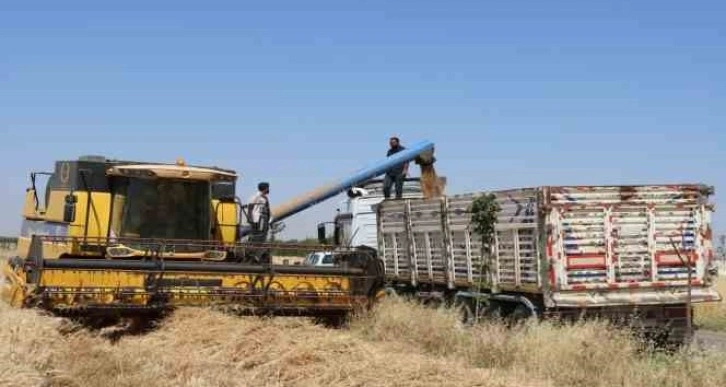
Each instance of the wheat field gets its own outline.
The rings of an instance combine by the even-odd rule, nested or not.
[[[715,287],[722,297],[721,301],[717,303],[702,304],[694,306],[694,322],[699,328],[717,331],[726,331],[726,278],[720,277],[716,280]]]
[[[493,322],[467,328],[461,327],[453,310],[427,308],[399,298],[387,298],[369,313],[354,318],[342,329],[329,329],[300,318],[269,318],[239,317],[201,308],[179,309],[148,333],[124,336],[112,342],[100,332],[74,326],[67,321],[32,310],[17,310],[0,303],[0,386],[109,386],[321,386],[647,386],[726,386],[726,353],[700,352],[685,351],[669,355],[644,352],[626,333],[595,322],[566,327],[543,323],[533,323],[510,329]]]
[[[328,329],[299,318],[253,318],[232,316],[205,309],[181,309],[146,334],[125,336],[113,344],[99,332],[71,328],[66,321],[29,310],[16,310],[0,304],[0,385],[19,386],[316,386],[322,385],[353,386],[685,386],[726,385],[726,353],[678,353],[673,355],[641,353],[630,337],[603,324],[591,323],[570,327],[558,327],[544,323],[509,329],[497,324],[484,324],[471,328],[460,328],[453,311],[426,308],[399,299],[387,299],[370,314],[353,319],[347,328]]]

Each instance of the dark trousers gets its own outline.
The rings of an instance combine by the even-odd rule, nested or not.
[[[401,174],[393,176],[386,174],[384,179],[383,192],[386,199],[390,198],[391,193],[391,189],[395,182],[396,197],[398,199],[402,198],[405,175]]]

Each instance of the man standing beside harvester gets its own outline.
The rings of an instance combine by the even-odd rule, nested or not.
[[[253,238],[252,242],[264,242],[266,238],[270,219],[269,198],[269,193],[270,187],[268,182],[260,182],[258,185],[258,192],[250,198],[247,208],[248,219],[252,228]]]

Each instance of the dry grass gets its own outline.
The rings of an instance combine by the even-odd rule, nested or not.
[[[722,276],[717,279],[715,287],[722,297],[722,301],[718,303],[702,304],[694,306],[694,319],[695,323],[699,328],[711,330],[726,331],[726,278]]]
[[[376,313],[353,323],[353,330],[370,341],[394,342],[414,353],[423,353],[459,361],[470,366],[497,370],[521,379],[527,377],[533,380],[547,380],[555,385],[578,386],[685,386],[726,385],[726,353],[690,353],[685,351],[671,355],[642,352],[628,334],[601,323],[592,322],[566,327],[545,323],[534,323],[510,330],[497,323],[485,323],[467,330],[456,328],[456,315],[449,311],[424,309],[400,300],[390,300],[379,305]]]
[[[0,259],[6,259],[14,254],[15,254],[15,252],[14,250],[4,249],[0,249]]]
[[[671,356],[639,354],[634,343],[624,334],[600,324],[592,323],[567,328],[544,324],[526,326],[510,331],[498,324],[486,324],[468,329],[459,328],[453,312],[425,308],[395,299],[382,302],[374,313],[355,319],[348,330],[330,330],[301,319],[281,318],[275,319],[241,318],[202,309],[181,309],[152,332],[138,336],[125,336],[114,345],[98,334],[82,330],[65,334],[64,321],[27,310],[14,310],[0,304],[0,385],[55,386],[272,386],[311,386],[326,385],[359,386],[412,386],[416,385],[487,386],[561,385],[572,386],[683,386],[726,385],[726,354],[679,354]]]
[[[181,309],[155,330],[142,336],[128,336],[113,344],[99,335],[83,330],[63,335],[63,321],[26,310],[11,310],[2,304],[0,311],[0,385],[55,386],[277,386],[317,386],[321,385],[360,386],[390,386],[441,385],[460,386],[483,385],[488,386],[527,385],[526,379],[518,380],[507,374],[475,367],[454,358],[443,358],[425,353],[413,353],[409,348],[379,341],[370,342],[350,331],[325,329],[300,319],[274,319],[240,318],[202,309]]]
[[[680,353],[673,355],[642,354],[627,334],[597,323],[589,323],[571,327],[560,327],[549,324],[533,324],[510,330],[493,323],[466,329],[459,327],[453,311],[425,308],[391,297],[381,303],[373,313],[356,318],[348,329],[332,330],[317,326],[304,319],[283,318],[269,319],[235,317],[204,309],[181,309],[145,335],[125,336],[113,344],[99,333],[82,330],[69,331],[65,320],[42,315],[36,311],[11,309],[0,302],[0,386],[199,386],[312,386],[325,385],[348,386],[557,386],[685,386],[726,385],[726,353]]]

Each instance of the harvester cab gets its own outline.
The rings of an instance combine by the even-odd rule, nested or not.
[[[28,256],[31,235],[78,238],[84,242],[85,251],[79,251],[80,245],[68,245],[62,255],[101,256],[105,258],[126,258],[144,255],[145,242],[152,240],[179,240],[216,242],[211,245],[195,245],[177,246],[176,250],[158,252],[165,257],[220,260],[227,258],[217,247],[236,243],[239,204],[233,195],[237,176],[234,171],[215,168],[188,166],[180,159],[174,164],[147,163],[115,161],[95,156],[68,161],[58,161],[47,182],[44,198],[39,200],[34,173],[31,179],[31,187],[27,190],[19,246],[20,256]]]

